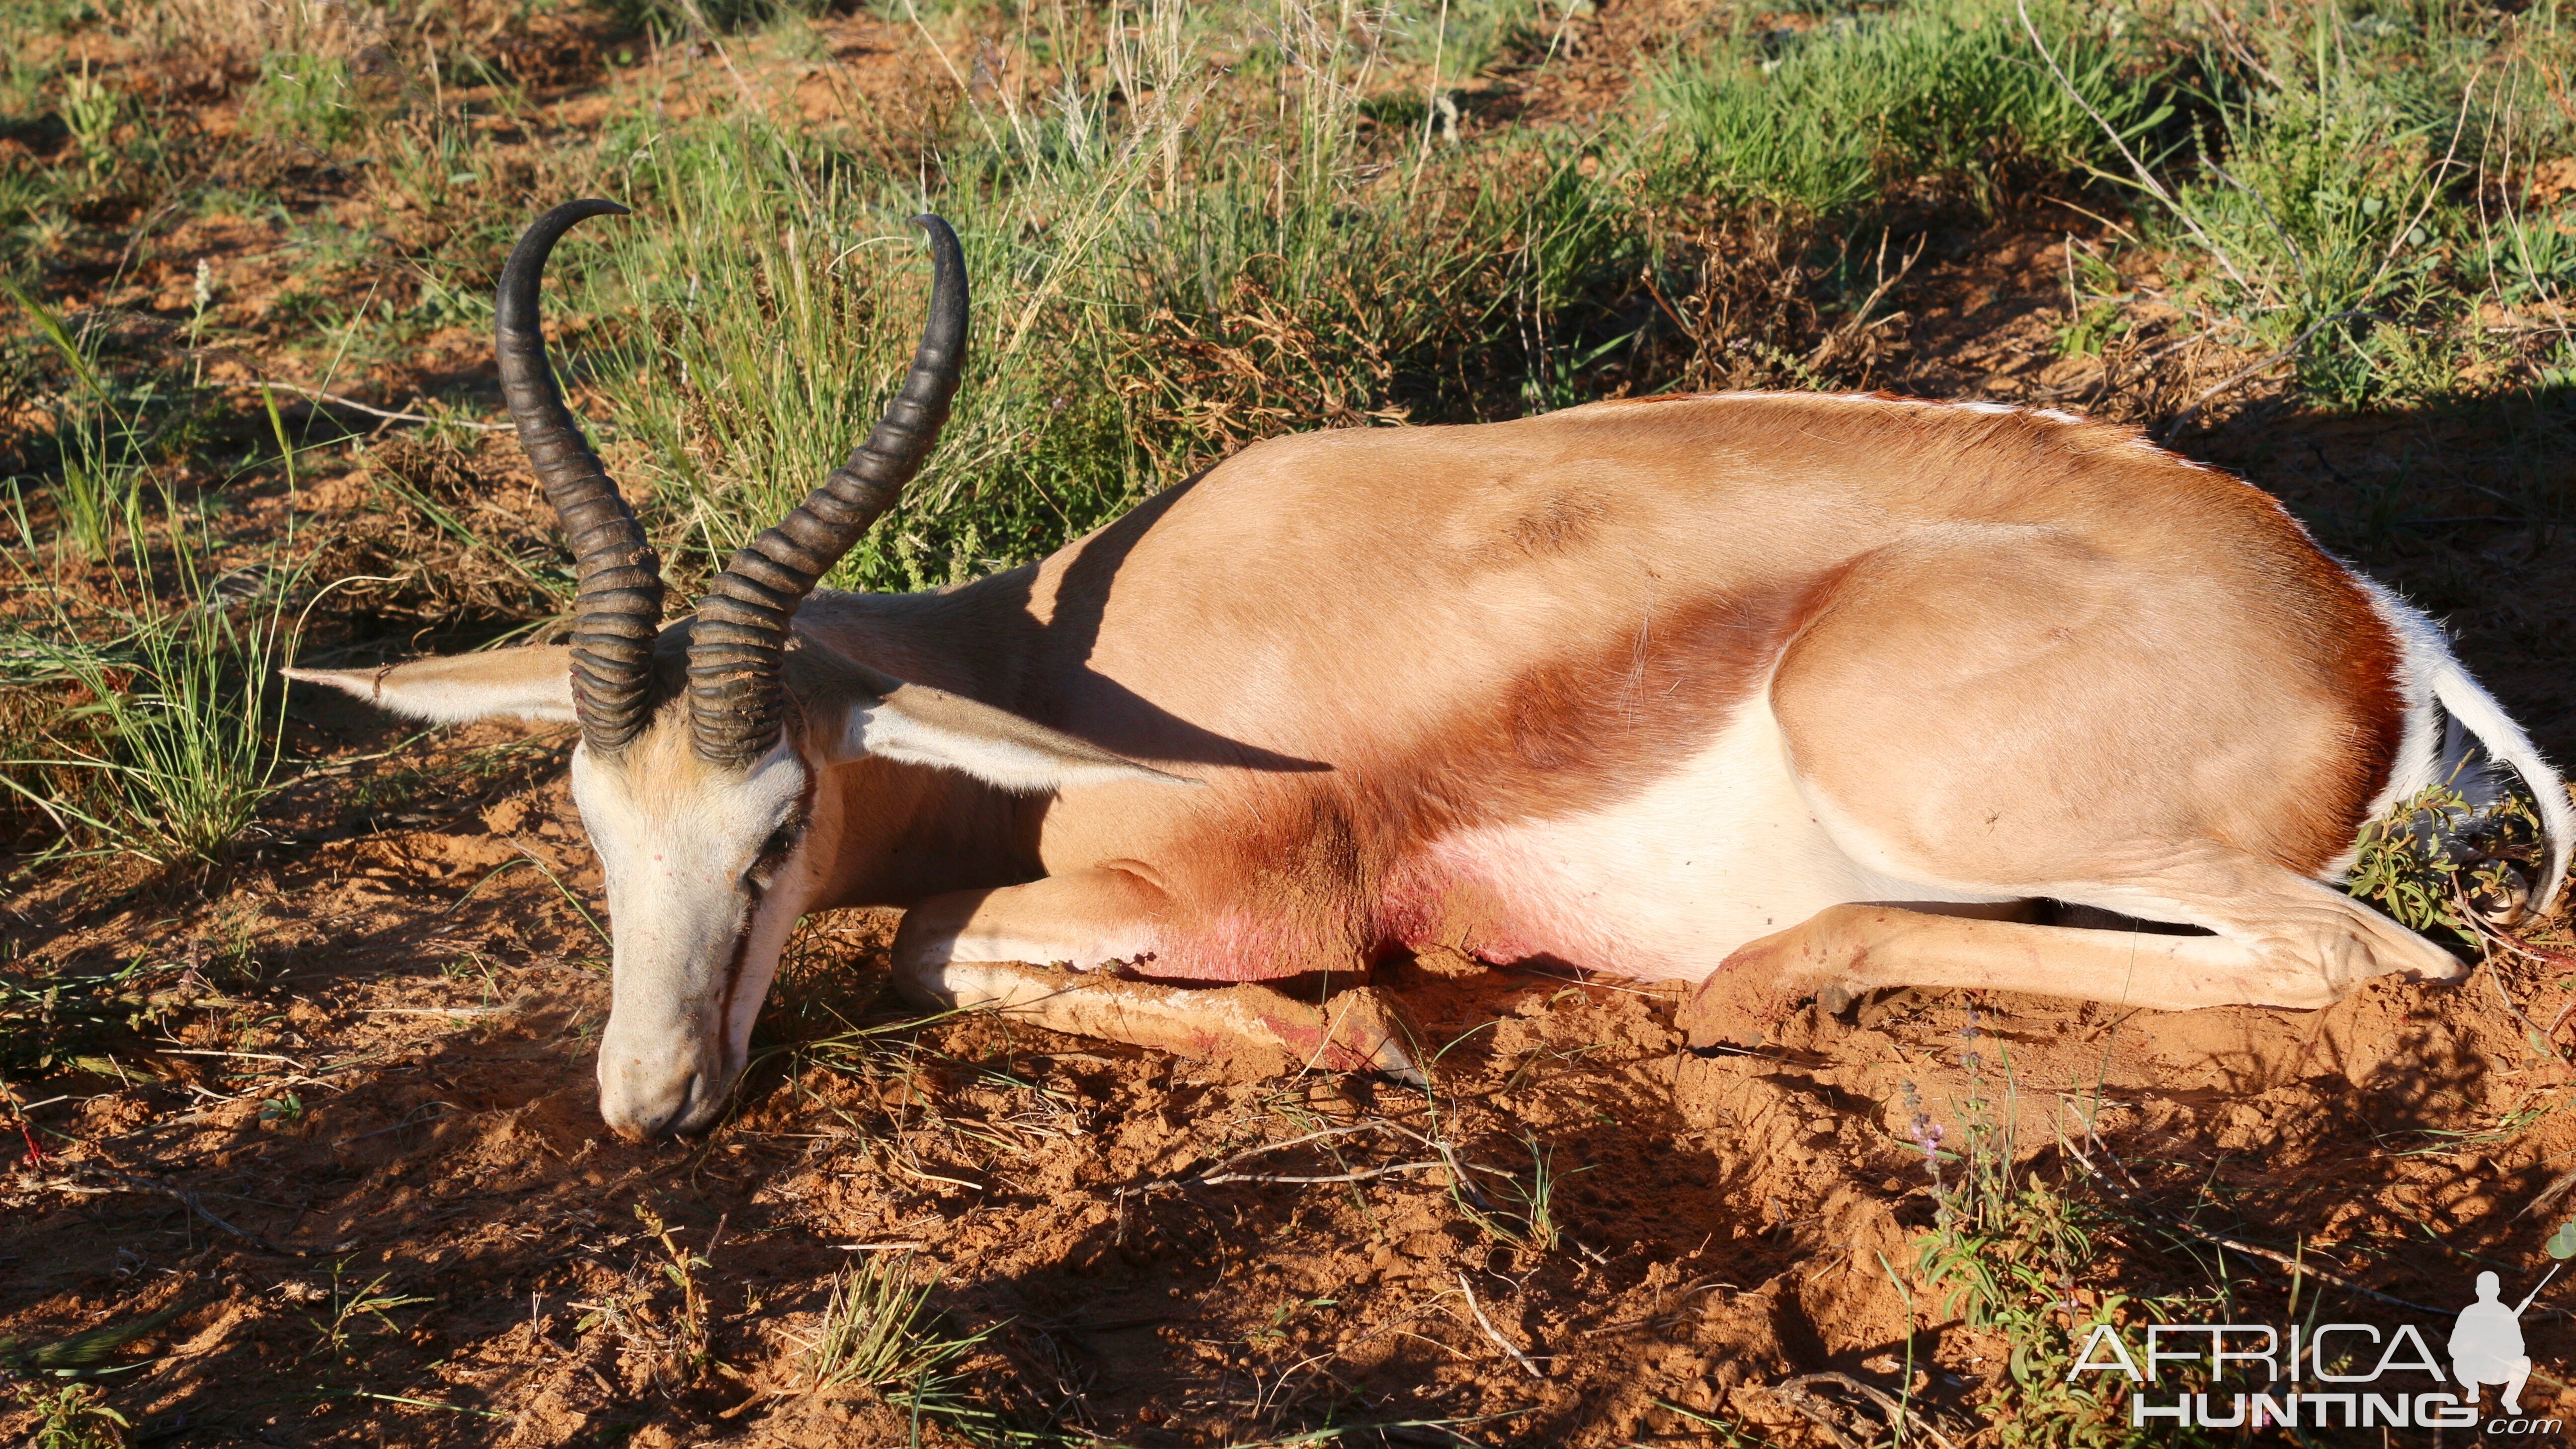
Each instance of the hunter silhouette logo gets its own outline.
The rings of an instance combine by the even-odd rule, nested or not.
[[[2522,1332],[2522,1316],[2559,1270],[2555,1265],[2517,1304],[2502,1301],[2499,1275],[2483,1271],[2474,1280],[2475,1298],[2454,1316],[2447,1342],[2447,1366],[2422,1325],[2401,1322],[2392,1330],[2376,1324],[2153,1324],[2144,1329],[2145,1354],[2134,1357],[2117,1328],[2095,1325],[2078,1348],[2067,1382],[2089,1372],[2120,1372],[2132,1383],[2128,1417],[2133,1428],[2171,1420],[2180,1427],[2465,1428],[2480,1425],[2486,1388],[2498,1387],[2499,1416],[2483,1423],[2486,1435],[2558,1434],[2561,1420],[2525,1418],[2521,1396],[2535,1369]],[[2165,1368],[2194,1363],[2208,1389],[2171,1395],[2156,1389]]]
[[[2459,1312],[2448,1345],[2461,1390],[2475,1401],[2487,1385],[2502,1385],[2501,1407],[2507,1415],[2521,1415],[2520,1395],[2530,1376],[2533,1362],[2525,1351],[2519,1318],[2559,1269],[2554,1265],[2547,1276],[2518,1304],[2508,1309],[2498,1298],[2500,1279],[2492,1270],[2479,1273],[2475,1281],[2477,1299]]]

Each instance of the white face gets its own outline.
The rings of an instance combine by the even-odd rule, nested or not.
[[[693,752],[684,710],[666,708],[643,733],[608,758],[578,747],[570,766],[574,798],[604,870],[613,937],[613,998],[598,1064],[602,1116],[621,1135],[640,1140],[702,1130],[715,1121],[746,1061],[750,1032],[786,941],[840,864],[845,819],[869,818],[836,789],[817,789],[818,774],[866,757],[962,773],[1005,791],[1042,793],[1077,784],[1122,781],[1192,784],[970,699],[863,671],[808,643],[799,666],[832,677],[804,742],[810,761],[784,740],[746,772],[707,763]],[[412,718],[451,723],[500,716],[561,722],[575,719],[566,648],[543,646],[416,662],[383,670],[284,670],[291,679],[338,690]]]
[[[574,798],[603,867],[613,934],[613,1006],[597,1059],[602,1116],[623,1137],[644,1140],[703,1130],[717,1118],[746,1061],[750,1032],[786,941],[818,891],[815,811],[833,809],[828,793],[812,790],[812,769],[782,742],[744,776],[703,764],[688,753],[685,728],[654,729],[614,760],[594,760],[587,749],[576,750],[570,771]]]

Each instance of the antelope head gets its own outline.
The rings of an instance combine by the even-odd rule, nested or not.
[[[445,723],[499,716],[579,722],[570,770],[573,796],[603,869],[613,933],[613,1006],[597,1060],[603,1118],[622,1135],[641,1140],[700,1130],[714,1122],[744,1065],[754,1019],[793,926],[871,846],[864,791],[821,786],[874,760],[958,770],[1010,791],[1044,791],[1091,776],[1166,777],[988,705],[891,678],[790,631],[801,600],[889,506],[932,448],[959,381],[967,335],[967,289],[960,245],[945,221],[925,215],[935,269],[929,321],[902,388],[868,439],[782,522],[736,553],[691,618],[663,628],[664,587],[654,549],[565,404],[546,360],[537,304],[541,272],[554,243],[580,219],[626,209],[601,199],[559,205],[534,223],[512,251],[498,284],[495,351],[516,431],[577,558],[575,620],[568,644],[435,659],[378,670],[287,671],[411,717]]]

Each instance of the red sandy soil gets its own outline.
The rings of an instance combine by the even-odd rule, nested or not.
[[[2091,1206],[2092,1266],[2057,1289],[2086,1312],[2107,1295],[2226,1291],[2235,1322],[2291,1322],[2288,1270],[2246,1244],[2303,1262],[2297,1312],[2442,1332],[2480,1266],[2504,1272],[2510,1299],[2537,1280],[2576,1146],[2560,1020],[2576,975],[2554,962],[2490,963],[2459,987],[2374,983],[2328,1012],[2135,1013],[2008,996],[1898,994],[1841,1021],[1804,1010],[1758,1055],[1694,1053],[1674,1031],[1671,993],[1440,959],[1390,964],[1378,978],[1438,1057],[1432,1093],[1361,1078],[1230,1079],[1200,1064],[973,1017],[913,1029],[882,990],[891,917],[853,912],[811,922],[772,998],[739,1112],[704,1140],[639,1149],[611,1138],[596,1116],[590,1057],[608,1005],[603,945],[580,912],[599,886],[561,777],[567,738],[485,726],[418,739],[369,715],[299,696],[293,752],[334,763],[272,811],[269,839],[223,872],[152,877],[93,866],[43,871],[1,901],[16,973],[177,960],[132,1038],[26,1093],[32,1133],[0,1163],[0,1340],[42,1341],[175,1309],[97,1387],[148,1444],[889,1444],[1018,1431],[1149,1445],[1250,1443],[1338,1424],[1355,1444],[1716,1444],[1720,1419],[1789,1445],[1885,1432],[1880,1412],[1818,1371],[1899,1393],[1955,1444],[2005,1429],[1976,1412],[2007,1380],[2014,1343],[1973,1326],[1917,1261],[1936,1206],[1921,1140],[2009,1124],[2024,1179]],[[2557,458],[2504,408],[2326,420],[2285,411],[2261,381],[2223,397],[2181,442],[2285,494],[2327,537],[2451,616],[2471,664],[2561,758],[2576,753],[2566,645],[2576,577],[2536,526],[2391,523],[2366,503],[2402,476],[2423,520],[2471,514],[2482,469]],[[1922,260],[1880,382],[1906,390],[2165,416],[2241,362],[2183,351],[2116,371],[2056,354],[2066,256],[2090,225],[2041,208]],[[968,1419],[914,1416],[870,1391],[814,1392],[803,1355],[837,1271],[886,1253],[935,1278],[924,1323],[972,1343],[950,1368]],[[1670,16],[1619,4],[1574,29],[1564,85],[1517,99],[1540,118],[1610,97]],[[2576,1421],[2555,1367],[2576,1357],[2561,1283],[2524,1320],[2542,1370],[2526,1405]],[[538,531],[538,504],[496,444],[438,487]],[[834,54],[903,85],[899,34],[851,21]],[[361,528],[364,474],[309,483],[367,548],[410,547]],[[246,229],[227,304],[255,310],[275,287]],[[434,339],[423,372],[479,370],[478,338]],[[130,284],[172,311],[189,278],[155,262]],[[31,1432],[30,1411],[0,1407],[0,1439]]]

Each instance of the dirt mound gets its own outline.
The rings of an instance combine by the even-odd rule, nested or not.
[[[41,1341],[175,1307],[114,1397],[148,1441],[332,1443],[903,1443],[917,1431],[901,1394],[814,1391],[808,1346],[843,1269],[885,1255],[928,1285],[922,1337],[965,1344],[919,1415],[924,1443],[1005,1430],[1175,1444],[1241,1443],[1338,1425],[1358,1442],[1606,1445],[1707,1440],[1729,1423],[1795,1444],[1884,1423],[1839,1373],[1962,1435],[2026,1346],[1970,1322],[1976,1297],[1926,1276],[1924,1247],[1967,1172],[2007,1164],[2026,1187],[2088,1210],[2100,1240],[2079,1294],[2207,1294],[2209,1258],[2225,1257],[2241,1321],[2279,1321],[2294,1255],[2335,1312],[2461,1301],[2470,1260],[2528,1263],[2551,1215],[2519,1216],[2576,1140],[2562,1102],[2571,1073],[2513,1013],[2556,1015],[2571,978],[2481,972],[2457,988],[2375,983],[2328,1012],[2131,1013],[2030,999],[1882,996],[1841,1021],[1805,1009],[1759,1054],[1693,1053],[1672,1028],[1674,993],[1425,959],[1380,975],[1436,1060],[1432,1093],[1350,1076],[1231,1081],[1198,1064],[970,1017],[917,1028],[878,1014],[891,916],[845,913],[808,926],[772,1004],[741,1111],[704,1142],[635,1149],[600,1127],[589,1056],[608,1003],[599,942],[572,902],[597,888],[542,750],[524,772],[410,802],[421,823],[323,846],[267,883],[264,961],[169,1018],[185,1049],[100,1066],[42,1111],[44,1154],[7,1178],[0,1336]],[[221,901],[158,925],[181,940],[222,940]],[[2530,1328],[2543,1363],[2576,1349],[2556,1316]],[[457,756],[509,748],[508,734],[468,732]]]

